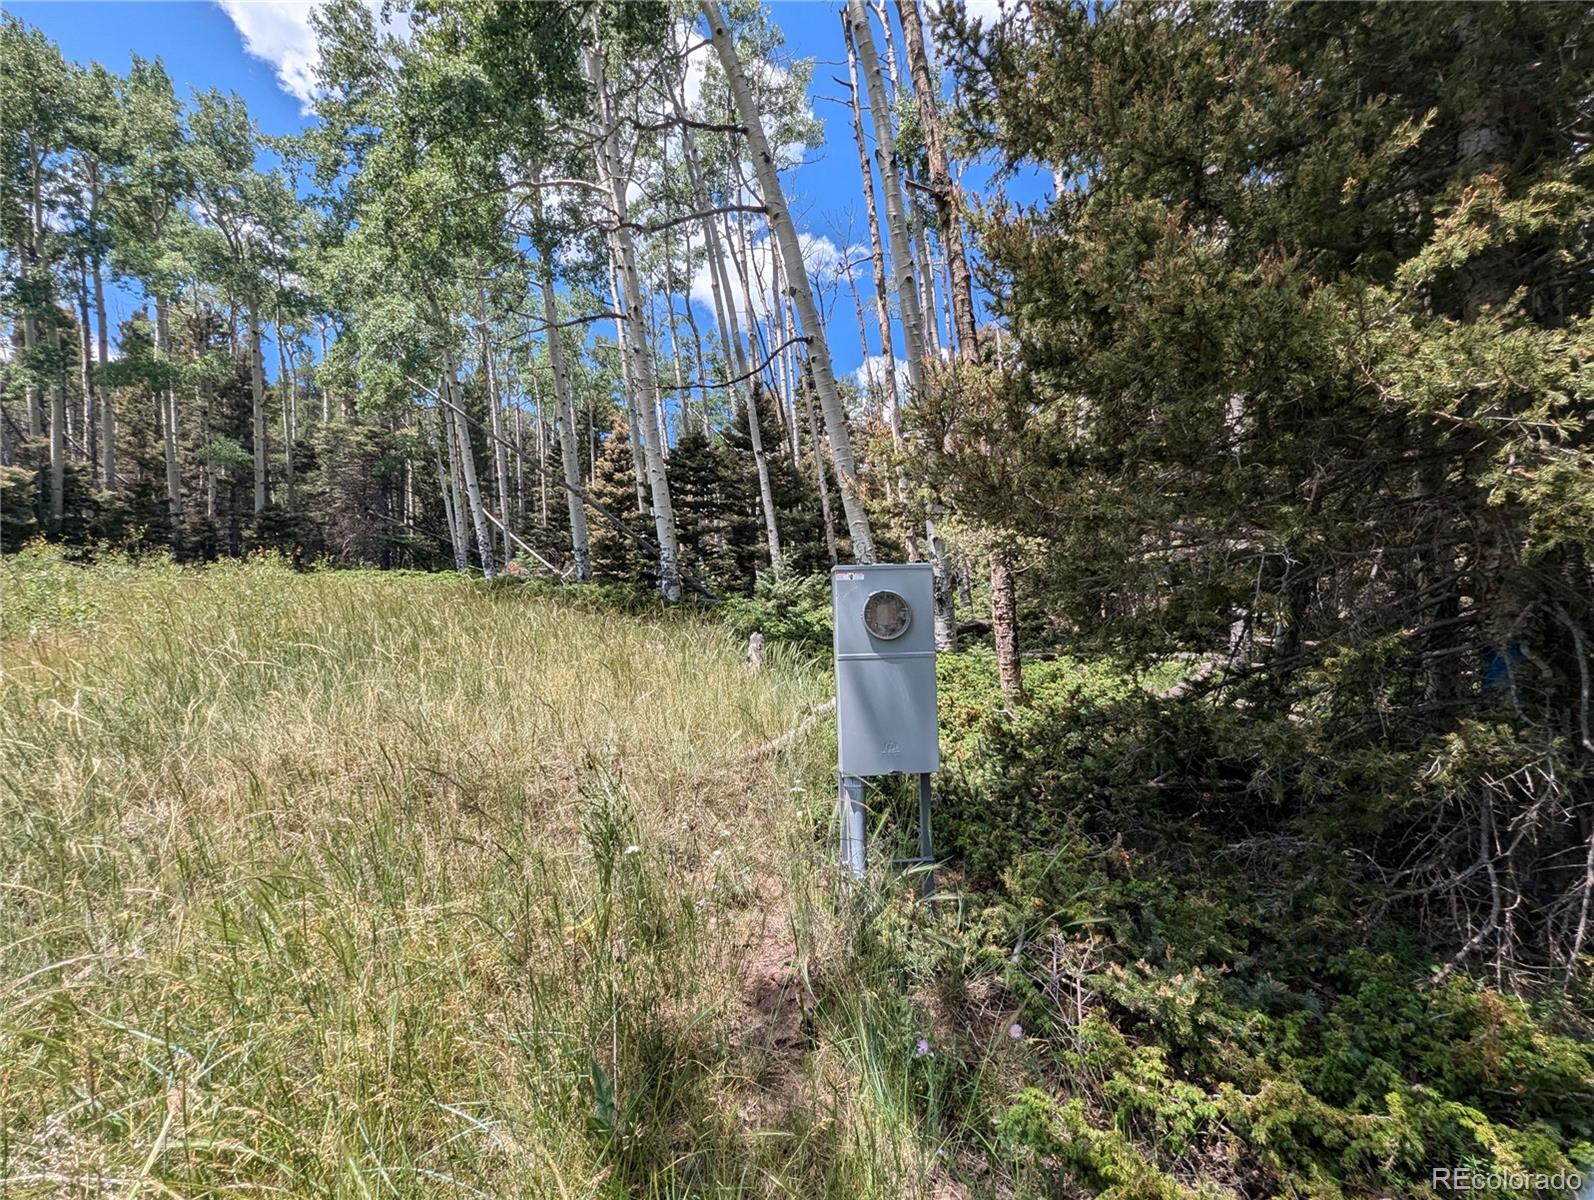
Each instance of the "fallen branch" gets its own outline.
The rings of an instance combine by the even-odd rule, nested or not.
[[[744,761],[753,762],[776,754],[792,745],[807,733],[825,716],[834,710],[837,702],[834,697],[819,704],[810,707],[808,711],[795,727],[747,753],[744,757]]]

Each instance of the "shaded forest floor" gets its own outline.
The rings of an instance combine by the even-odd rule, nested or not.
[[[1124,717],[1164,685],[1106,663],[1035,663],[1029,708],[1004,710],[988,653],[946,655],[940,667],[945,765],[937,806],[940,844],[959,864],[930,908],[900,876],[843,889],[831,864],[832,726],[759,753],[831,693],[825,655],[773,642],[764,673],[743,667],[738,639],[702,615],[623,613],[597,595],[414,573],[294,572],[270,558],[193,569],[109,560],[84,569],[40,548],[0,561],[0,1129],[0,1196],[331,1196],[1112,1198],[1433,1196],[1431,1166],[1553,1171],[1592,1159],[1594,1051],[1564,1006],[1531,1005],[1461,976],[1418,986],[1432,961],[1393,919],[1375,921],[1335,855],[1300,850],[1301,869],[1231,863],[1212,834],[1136,784]],[[912,795],[888,785],[872,794],[884,859],[911,828]],[[1088,801],[1121,817],[1118,833],[1083,821]]]

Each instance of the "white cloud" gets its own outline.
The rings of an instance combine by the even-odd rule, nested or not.
[[[1020,0],[960,0],[960,5],[966,13],[988,27],[993,24],[1006,12],[1014,12],[1020,5]]]
[[[279,85],[307,106],[314,96],[315,70],[320,57],[310,19],[313,3],[309,0],[216,0],[238,31],[247,53],[275,67]]]
[[[844,251],[829,237],[799,231],[799,244],[811,284],[816,291],[828,289],[840,278]],[[767,318],[770,312],[769,294],[774,263],[773,246],[767,234],[751,244],[752,275],[747,282],[752,294],[754,312],[760,318]],[[690,298],[709,311],[713,312],[713,285],[710,278],[709,264],[705,261],[696,268],[690,287]],[[738,317],[745,324],[748,318],[742,288],[734,263],[727,258],[726,268]]]
[[[239,31],[246,52],[273,66],[281,89],[299,100],[304,111],[308,112],[316,91],[315,77],[320,55],[311,19],[316,0],[214,0]],[[409,19],[407,12],[394,12],[390,20],[382,15],[382,0],[362,0],[385,30],[402,38],[408,35]]]

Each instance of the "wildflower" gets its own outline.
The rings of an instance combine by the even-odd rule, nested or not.
[[[731,836],[728,830],[723,828],[719,830],[718,836],[722,839],[727,839]]]
[[[928,1055],[931,1049],[929,1041],[922,1037],[917,1040],[915,1048],[915,1055],[920,1057]]]
[[[789,793],[794,794],[798,794],[805,793],[806,788],[800,785],[795,785],[789,788]]]
[[[623,854],[627,856],[637,854],[641,848],[636,844],[630,844],[624,849]]]
[[[722,857],[723,851],[717,849],[711,853],[711,859],[716,860]]]
[[[1019,1040],[1025,1035],[1021,1024],[1015,1022],[1008,1028],[1008,1036],[1014,1040]]]

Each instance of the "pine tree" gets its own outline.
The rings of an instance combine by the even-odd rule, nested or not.
[[[595,478],[588,491],[594,500],[638,532],[650,532],[652,527],[638,511],[629,435],[624,425],[617,421],[602,441],[595,466]],[[604,582],[632,584],[649,584],[656,566],[634,539],[628,536],[611,521],[599,518],[591,523],[590,533],[594,578]]]
[[[732,450],[710,439],[697,429],[688,430],[679,440],[669,461],[682,549],[688,569],[717,592],[750,592],[760,562],[768,559],[759,516],[756,473],[750,480],[743,459]]]
[[[784,453],[769,453],[768,458],[771,490],[781,531],[783,568],[787,574],[801,575],[828,571],[830,565],[817,492],[814,485]],[[748,423],[746,406],[724,431],[725,445],[747,483],[751,503],[750,514],[755,521],[762,521],[758,506],[758,482]],[[764,429],[778,428],[778,420],[768,393],[760,386],[752,391]],[[767,549],[758,554],[759,569],[768,569]]]
[[[1336,830],[1356,829],[1356,854],[1385,854],[1410,876],[1490,879],[1476,908],[1449,890],[1466,921],[1463,954],[1544,955],[1571,970],[1594,941],[1594,923],[1563,918],[1594,892],[1587,841],[1594,802],[1567,783],[1594,767],[1587,660],[1594,637],[1594,446],[1584,417],[1594,396],[1587,369],[1594,201],[1584,128],[1594,60],[1585,6],[1122,5],[1105,8],[1040,0],[978,34],[952,13],[964,125],[1008,160],[1052,167],[1061,192],[1051,207],[993,223],[983,241],[1015,333],[1007,364],[958,367],[924,415],[928,436],[952,452],[931,460],[962,509],[1040,546],[1024,585],[1087,640],[1154,653],[1196,653],[1246,711],[1242,730],[1272,762],[1261,774]]]

